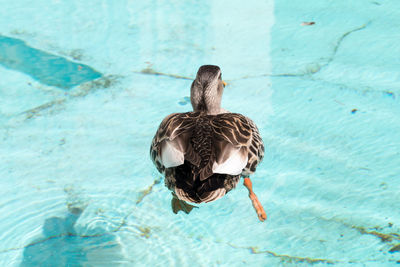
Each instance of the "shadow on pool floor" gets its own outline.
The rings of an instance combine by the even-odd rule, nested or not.
[[[89,66],[82,64],[70,61],[65,58],[28,46],[23,40],[8,37],[0,35],[0,65],[10,69],[16,70],[26,74],[32,77],[36,80],[44,84],[57,87],[65,90],[69,90],[73,87],[92,80],[102,77],[102,74],[98,72]]]
[[[116,237],[113,233],[109,233],[104,231],[97,231],[101,233],[93,236],[79,236],[74,229],[74,225],[82,213],[83,209],[73,208],[64,218],[60,217],[53,217],[49,218],[44,221],[42,236],[33,241],[25,247],[23,254],[23,259],[19,267],[27,267],[40,266],[44,267],[57,266],[118,266],[118,263],[123,262],[122,247],[118,242]]]

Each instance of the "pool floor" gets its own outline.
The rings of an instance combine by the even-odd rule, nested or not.
[[[0,266],[358,266],[397,266],[400,262],[400,107],[399,46],[400,5],[398,1],[283,1],[110,1],[0,1],[0,128]],[[223,79],[227,82],[222,103],[224,109],[250,116],[258,126],[265,144],[265,158],[252,178],[254,189],[268,214],[267,222],[259,222],[244,188],[241,184],[219,201],[201,205],[189,214],[173,214],[170,205],[171,195],[152,163],[148,153],[151,140],[161,120],[170,113],[190,111],[190,85],[200,65],[215,64],[221,66]]]

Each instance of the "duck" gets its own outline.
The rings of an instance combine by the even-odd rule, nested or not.
[[[165,186],[172,192],[171,208],[176,215],[180,210],[188,214],[200,203],[206,203],[218,200],[236,187],[242,177],[243,185],[247,188],[252,205],[260,221],[265,221],[267,217],[265,210],[253,190],[250,175],[254,174],[264,155],[264,144],[256,124],[249,118],[241,114],[229,112],[221,107],[221,101],[224,89],[227,83],[223,81],[220,67],[213,65],[203,65],[198,70],[196,77],[191,84],[190,99],[193,111],[181,113],[174,113],[167,116],[161,122],[151,143],[150,156],[156,168],[164,177]]]

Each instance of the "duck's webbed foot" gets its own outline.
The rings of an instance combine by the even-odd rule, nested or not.
[[[251,199],[252,203],[253,206],[257,214],[260,221],[265,221],[267,218],[267,216],[264,210],[262,205],[255,194],[252,189],[252,183],[250,179],[251,178],[246,177],[245,179],[244,177],[244,186],[248,189],[249,193],[249,198]]]
[[[191,205],[184,201],[179,199],[173,192],[172,195],[171,206],[174,213],[176,214],[181,210],[187,214],[189,214],[192,210],[194,208],[198,208],[198,207]]]

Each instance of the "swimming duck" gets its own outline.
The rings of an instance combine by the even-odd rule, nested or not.
[[[229,112],[221,108],[221,100],[224,88],[226,84],[221,77],[221,71],[218,66],[210,65],[204,65],[199,68],[196,77],[191,86],[191,102],[194,112],[175,113],[168,116],[162,121],[152,141],[150,153],[153,162],[158,170],[165,178],[165,184],[172,192],[172,199],[171,204],[173,212],[183,211],[188,214],[195,206],[188,203],[198,203],[215,201],[223,196],[239,184],[240,177],[244,177],[244,186],[249,190],[249,197],[260,221],[265,221],[266,213],[252,188],[252,184],[249,176],[254,173],[264,154],[264,146],[257,127],[253,121],[241,114]]]

